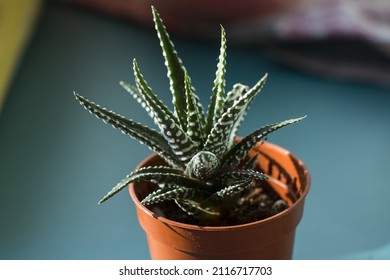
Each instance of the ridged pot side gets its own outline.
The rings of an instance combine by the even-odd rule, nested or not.
[[[149,192],[151,185],[146,182],[139,182],[129,185],[130,195],[135,204],[138,217],[141,227],[145,230],[152,259],[292,259],[295,231],[302,217],[305,199],[310,187],[310,175],[304,163],[283,148],[268,142],[259,143],[250,151],[249,156],[260,153],[258,165],[271,177],[269,181],[272,186],[289,204],[289,208],[269,218],[255,222],[241,225],[217,227],[197,226],[175,222],[159,216],[143,206],[140,202]],[[138,168],[145,166],[161,165],[165,162],[156,154],[153,154],[139,164]]]

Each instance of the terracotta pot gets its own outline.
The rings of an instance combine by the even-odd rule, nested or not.
[[[129,185],[130,194],[135,204],[139,221],[147,236],[150,252],[152,259],[291,259],[293,251],[294,237],[296,228],[300,221],[303,213],[304,201],[310,187],[310,175],[305,165],[297,158],[284,149],[271,143],[266,142],[261,145],[259,143],[250,151],[249,155],[253,155],[260,150],[259,165],[270,177],[270,183],[275,189],[290,205],[287,209],[269,218],[259,221],[242,225],[218,227],[198,226],[175,222],[159,216],[146,208],[139,202],[147,195],[150,184],[142,182]],[[157,155],[153,154],[140,163],[138,167],[163,164],[163,160]]]

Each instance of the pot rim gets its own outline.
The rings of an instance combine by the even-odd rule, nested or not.
[[[311,178],[306,165],[300,160],[295,156],[291,154],[288,150],[270,142],[265,142],[269,145],[282,149],[300,162],[303,169],[305,170],[306,182],[305,188],[300,196],[294,203],[286,209],[281,212],[267,218],[257,221],[243,224],[228,226],[202,226],[177,222],[158,215],[141,204],[135,192],[134,187],[134,183],[129,184],[128,188],[129,188],[130,195],[137,208],[141,210],[147,215],[151,218],[156,219],[163,223],[174,227],[179,228],[187,229],[195,231],[212,231],[216,232],[223,231],[228,231],[241,230],[245,228],[249,228],[261,225],[265,225],[271,222],[284,217],[295,210],[301,203],[303,203],[310,189],[311,182]],[[152,153],[143,160],[137,167],[137,169],[145,162],[147,162],[157,155],[157,153]]]

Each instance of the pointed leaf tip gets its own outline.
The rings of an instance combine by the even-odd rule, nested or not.
[[[153,14],[156,13],[157,13],[157,10],[156,9],[152,4],[151,9]]]
[[[73,94],[76,99],[79,100],[81,96],[77,93],[75,92],[77,91],[73,91]]]

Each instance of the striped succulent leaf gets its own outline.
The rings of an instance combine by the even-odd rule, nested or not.
[[[260,180],[267,180],[268,178],[269,177],[265,174],[251,169],[238,169],[240,170],[235,170],[231,172],[228,172],[220,174],[217,179],[216,184],[224,186],[231,184],[231,182],[235,182],[245,180],[243,179]]]
[[[306,117],[302,117],[288,120],[278,123],[272,125],[268,125],[256,130],[250,134],[245,137],[226,153],[222,160],[221,172],[227,172],[236,168],[239,164],[245,157],[250,149],[258,142],[264,139],[268,135],[273,132],[279,129],[288,125],[293,124],[300,121]]]
[[[207,136],[210,132],[213,126],[220,117],[223,111],[223,101],[225,89],[226,55],[226,35],[225,31],[221,25],[221,45],[220,50],[219,61],[217,66],[216,77],[214,81],[214,86],[212,91],[212,95],[210,101],[205,128],[205,133]]]
[[[249,86],[241,84],[242,83],[236,83],[235,85],[234,83],[232,90],[227,93],[224,101],[224,105],[223,112],[226,112],[234,103],[237,100],[249,90]]]
[[[224,102],[224,112],[225,112],[233,105],[235,101],[239,99],[239,97],[244,95],[249,89],[249,87],[245,85],[239,83],[234,85],[232,91],[228,92]],[[241,124],[245,117],[253,98],[248,103],[243,109],[241,113],[238,117],[231,130],[230,136],[228,142],[228,149],[230,149],[234,143],[234,139],[237,135],[237,132]]]
[[[130,91],[134,98],[135,97],[138,102],[141,101],[141,106],[147,110],[151,117],[154,118],[155,123],[158,124],[157,118],[163,114],[167,115],[170,118],[179,126],[179,122],[171,111],[170,111],[168,107],[164,105],[162,101],[154,94],[153,90],[149,87],[140,70],[137,63],[136,58],[133,61],[133,68],[136,85],[138,90],[134,92],[134,87],[126,87],[125,89]]]
[[[161,188],[151,193],[140,202],[144,205],[150,205],[167,201],[174,200],[184,200],[193,198],[204,199],[209,196],[209,194],[198,189],[175,185],[170,185],[167,187]]]
[[[154,183],[159,183],[176,184],[183,185],[194,188],[199,188],[203,186],[203,183],[200,181],[181,174],[184,172],[180,169],[176,169],[164,166],[152,166],[139,169],[131,173],[125,178],[116,185],[107,195],[103,197],[99,203],[102,203],[120,191],[124,188],[129,184],[133,182],[142,181],[148,181]]]
[[[200,203],[188,199],[186,200],[177,200],[179,199],[175,200],[176,204],[186,213],[190,216],[194,217],[201,221],[205,222],[212,221],[219,219],[221,215],[221,213],[219,210],[215,210],[207,208],[201,206]]]
[[[154,120],[154,113],[150,108],[147,101],[142,94],[138,89],[136,86],[129,84],[123,81],[119,81],[121,82],[119,83],[127,92],[131,94],[136,101],[141,105],[153,120]],[[155,121],[156,125],[158,124]]]
[[[259,93],[267,78],[266,74],[262,79],[257,82],[256,85],[249,90],[242,96],[240,96],[238,100],[235,101],[233,105],[224,112],[218,121],[214,126],[209,135],[206,141],[204,149],[209,151],[215,154],[216,156],[221,157],[224,155],[228,148],[228,143],[231,133],[231,131],[239,117],[248,105],[252,99]]]
[[[143,144],[145,144],[153,151],[157,153],[167,161],[171,166],[175,167],[179,167],[183,168],[183,164],[174,153],[168,143],[162,135],[156,131],[148,127],[142,125],[108,110],[104,109],[80,95],[74,92],[76,98],[89,112],[105,122],[111,124],[115,128],[120,129],[123,133],[132,137],[138,140]]]
[[[203,126],[203,117],[197,105],[197,101],[194,96],[193,88],[192,88],[190,79],[186,71],[185,74],[185,84],[187,107],[187,134],[196,145],[201,149],[205,138]]]
[[[162,133],[172,149],[181,162],[185,163],[189,162],[193,155],[195,155],[199,150],[197,146],[187,134],[183,130],[174,117],[164,105],[158,99],[154,94],[147,84],[142,75],[135,61],[134,62],[134,73],[137,85],[139,90],[143,95],[145,99],[148,103],[148,106],[153,113],[154,119],[158,125]]]
[[[204,202],[201,204],[205,206],[214,205],[230,199],[234,197],[236,195],[241,192],[246,188],[252,183],[252,179],[250,178],[247,178],[240,180],[218,191],[211,196]]]
[[[165,59],[165,64],[167,68],[167,75],[169,79],[170,85],[170,89],[172,93],[174,109],[177,116],[183,129],[186,130],[187,126],[186,109],[186,101],[184,83],[183,83],[185,74],[184,73],[185,69],[181,60],[178,55],[162,21],[158,13],[154,7],[152,7],[153,19],[155,24],[155,28],[157,32],[162,50],[163,55]]]

